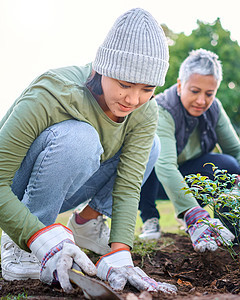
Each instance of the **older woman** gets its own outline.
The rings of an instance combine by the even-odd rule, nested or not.
[[[140,205],[141,214],[144,224],[142,233],[139,238],[160,238],[159,215],[155,203],[155,199],[170,199],[174,206],[177,216],[185,219],[186,226],[197,229],[197,220],[210,217],[206,211],[200,207],[198,202],[192,194],[186,194],[182,188],[187,186],[183,179],[186,174],[199,173],[213,178],[213,173],[210,166],[202,166],[208,162],[212,162],[220,169],[225,169],[232,174],[240,174],[240,144],[239,139],[220,101],[215,97],[222,79],[222,67],[217,55],[204,49],[199,49],[191,52],[181,65],[177,83],[156,97],[159,109],[158,134],[161,144],[161,153],[153,171],[142,189]],[[209,241],[205,241],[206,233],[198,235],[196,230],[192,229],[188,231],[191,236],[195,232],[194,237],[192,237],[193,245],[196,250],[203,251],[207,248],[215,250],[218,244],[208,231]],[[217,142],[222,149],[222,153],[212,153]],[[228,240],[233,238],[230,232],[226,230]]]

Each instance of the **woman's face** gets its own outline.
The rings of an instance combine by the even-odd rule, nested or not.
[[[208,110],[212,103],[214,99],[217,92],[218,86],[217,81],[213,75],[208,75],[192,74],[186,82],[182,85],[180,80],[178,78],[177,85],[177,89],[179,96],[180,94],[181,101],[184,107],[190,115],[197,117],[203,114],[207,110]]]
[[[148,85],[131,83],[124,81],[119,80],[104,76],[102,76],[102,85],[103,95],[99,96],[98,103],[109,118],[116,122],[121,122],[122,118],[126,116],[139,107],[145,103],[152,97],[155,87]]]

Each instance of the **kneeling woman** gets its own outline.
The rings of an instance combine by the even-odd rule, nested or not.
[[[38,278],[50,284],[57,279],[65,291],[71,291],[67,270],[71,268],[73,260],[89,275],[97,274],[101,279],[108,280],[114,289],[123,289],[127,280],[140,290],[151,289],[152,285],[134,268],[130,252],[133,242],[140,190],[147,163],[150,155],[149,170],[159,154],[159,142],[154,143],[154,139],[157,120],[157,106],[155,100],[150,100],[156,85],[163,85],[168,66],[168,48],[163,30],[148,12],[137,8],[129,11],[118,18],[96,55],[94,62],[81,67],[75,66],[51,70],[35,79],[16,101],[0,124],[0,191],[1,195],[0,226],[4,231],[1,242],[2,247],[1,260],[3,277],[8,280],[34,278]],[[59,213],[76,207],[88,199],[92,200],[81,214],[70,222],[71,229],[54,223]],[[81,251],[80,247],[90,249],[100,254],[112,253],[103,257],[96,268],[87,256]],[[111,233],[104,229],[102,214],[112,216]],[[119,280],[114,282],[115,274]],[[110,203],[113,197],[113,209]],[[157,283],[154,290],[160,287]],[[41,261],[41,272],[39,267]]]
[[[161,153],[153,171],[142,189],[140,204],[141,216],[144,222],[143,231],[140,238],[160,238],[159,219],[159,213],[156,208],[155,199],[170,199],[174,206],[177,216],[184,219],[187,227],[192,227],[188,231],[191,237],[194,231],[193,245],[196,250],[203,251],[208,248],[215,250],[220,241],[214,239],[209,228],[197,236],[197,221],[203,218],[211,218],[192,194],[186,194],[182,188],[188,186],[184,182],[184,176],[193,173],[199,173],[213,179],[213,172],[210,165],[203,167],[204,163],[213,163],[220,169],[225,169],[231,174],[240,174],[240,141],[230,121],[219,100],[215,97],[222,79],[222,66],[216,54],[203,49],[193,50],[180,66],[178,83],[156,96],[159,109],[159,117],[157,133],[161,143]],[[216,153],[212,152],[217,143],[221,146],[222,153]],[[225,223],[235,234],[235,228],[229,223]],[[227,231],[227,239],[233,239],[232,235]]]

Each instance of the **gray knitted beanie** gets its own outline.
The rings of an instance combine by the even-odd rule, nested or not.
[[[133,83],[140,83],[155,86],[160,86],[164,85],[165,79],[169,64],[168,62],[169,58],[168,46],[163,30],[150,13],[140,8],[136,8],[128,11],[119,17],[116,21],[102,44],[98,49],[95,60],[93,63],[93,69],[100,74],[109,77]]]

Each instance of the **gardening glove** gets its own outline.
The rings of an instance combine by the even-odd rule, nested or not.
[[[240,175],[238,175],[235,180],[235,182],[233,190],[232,189],[233,194],[238,195],[236,196],[240,196]]]
[[[40,280],[50,285],[55,282],[58,281],[65,292],[70,292],[73,288],[69,281],[68,270],[72,268],[73,262],[77,263],[87,275],[96,275],[96,267],[83,251],[81,251],[79,247],[75,245],[71,230],[60,224],[53,224],[38,231],[29,239],[27,244],[30,249],[35,255],[41,263]]]
[[[107,254],[101,257],[97,264],[97,276],[101,279],[107,281],[114,290],[119,291],[123,290],[125,285],[126,285],[127,281],[133,286],[140,291],[145,291],[143,290],[152,291],[161,291],[165,293],[176,293],[177,289],[174,285],[158,282],[151,278],[138,267],[134,267],[130,251],[125,249],[118,249]]]
[[[239,190],[240,188],[240,175],[238,175],[235,180],[235,188],[236,186]]]
[[[233,241],[235,237],[227,228],[223,226],[222,222],[219,219],[211,218],[208,212],[199,206],[190,209],[185,213],[184,220],[186,224],[187,232],[189,233],[193,246],[194,250],[198,252],[204,252],[205,250],[216,251],[221,244],[225,244],[229,245],[231,241]]]

